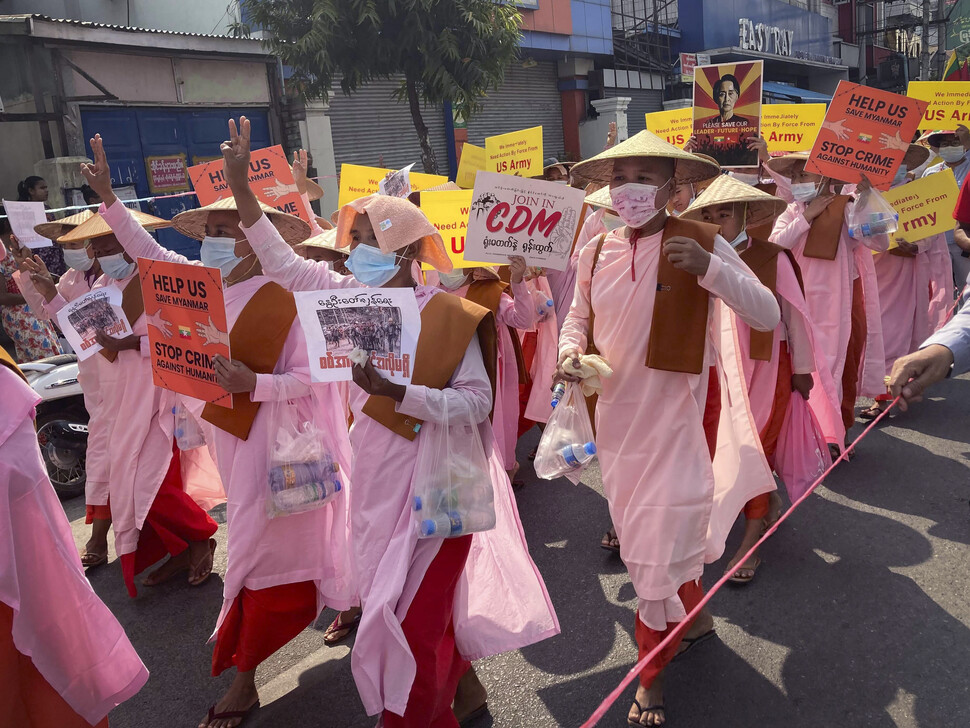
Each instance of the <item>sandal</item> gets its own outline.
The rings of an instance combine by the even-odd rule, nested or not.
[[[620,546],[618,538],[614,528],[610,527],[605,533],[600,545],[604,549],[619,554],[620,552]]]
[[[358,613],[350,622],[340,624],[340,613],[337,616],[324,633],[324,642],[329,648],[340,644],[348,639],[356,630],[361,620],[362,613]],[[338,637],[334,636],[341,632],[345,633]]]
[[[750,567],[739,566],[735,568],[733,573],[729,581],[733,583],[742,584],[748,584],[754,579],[756,572],[762,562],[761,558],[756,555],[754,565]],[[739,575],[743,572],[750,572],[750,576],[743,576]]]
[[[260,701],[257,699],[255,703],[245,710],[233,711],[227,711],[219,713],[215,713],[215,704],[208,709],[207,716],[207,724],[211,724],[215,720],[228,720],[236,718],[241,719],[237,726],[243,725],[242,724],[252,711],[260,707]]]
[[[463,728],[485,714],[488,710],[487,701],[467,715],[461,718],[456,718],[459,722],[459,726]]]
[[[683,648],[678,650],[674,658],[675,660],[687,654],[693,648],[716,637],[716,629],[712,629],[694,638],[683,638],[681,642]]]
[[[870,407],[859,412],[857,417],[862,420],[870,421],[880,416],[883,411],[880,407],[878,402]]]
[[[650,728],[640,721],[645,713],[659,713],[661,718],[663,718],[663,722],[655,725],[666,725],[665,708],[663,704],[644,707],[634,698],[633,703],[636,707],[638,711],[636,722],[628,717],[628,725],[634,728]]]
[[[86,569],[94,568],[107,563],[108,559],[108,554],[106,553],[102,555],[86,552],[80,556],[82,566]]]
[[[196,587],[203,585],[208,580],[212,573],[214,565],[214,554],[216,549],[217,543],[214,538],[209,538],[209,556],[210,564],[203,574],[196,577],[197,581],[193,581],[191,574],[195,573],[197,568],[202,565],[202,561],[195,563],[190,562],[188,568],[190,575],[188,582],[191,586]]]

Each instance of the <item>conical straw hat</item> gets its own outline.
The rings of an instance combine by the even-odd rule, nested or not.
[[[781,214],[787,207],[787,203],[782,199],[769,194],[727,175],[721,175],[712,182],[707,187],[684,212],[680,217],[703,222],[702,210],[707,207],[724,204],[743,203],[747,204],[746,227],[753,227],[769,221]]]
[[[336,240],[337,232],[336,228],[331,228],[302,242],[301,245],[329,250],[345,256],[349,254],[349,249],[338,249],[336,245]]]
[[[611,180],[614,160],[627,157],[666,158],[675,160],[675,178],[678,183],[697,182],[708,179],[720,173],[720,168],[712,162],[674,146],[649,131],[645,130],[624,141],[587,160],[580,162],[571,168],[571,172],[575,180],[581,183],[593,182],[608,185]]]
[[[421,210],[407,199],[374,194],[349,202],[340,209],[337,223],[336,243],[339,248],[349,248],[351,244],[351,231],[357,216],[364,212],[368,214],[381,251],[387,254],[418,242],[418,251],[414,259],[430,264],[439,272],[451,272],[453,266],[445,250],[442,239],[438,231]]]
[[[790,179],[792,175],[793,167],[800,162],[807,162],[810,156],[810,152],[797,152],[770,159],[766,164],[772,170]]]
[[[610,211],[612,211],[612,202],[610,194],[610,188],[607,186],[601,188],[587,196],[584,200],[585,203],[591,206],[601,208],[605,208]]]
[[[62,243],[81,241],[113,234],[112,230],[104,218],[99,213],[95,213],[88,219],[57,239],[57,242]],[[142,211],[129,209],[129,213],[133,216],[138,224],[145,228],[159,229],[171,227],[172,222],[140,212]]]
[[[52,222],[48,222],[39,224],[34,227],[35,232],[44,237],[55,240],[89,219],[95,214],[92,210],[88,209],[75,214]]]
[[[913,170],[919,167],[929,159],[930,151],[927,147],[919,144],[910,144],[909,148],[903,160],[906,165],[908,170]]]
[[[322,199],[324,195],[324,191],[318,183],[311,179],[307,179],[306,183],[307,185],[307,192],[309,200],[312,201]]]
[[[203,207],[185,211],[173,218],[172,223],[176,230],[185,236],[201,241],[205,236],[205,224],[209,212],[218,211],[238,211],[236,203],[233,197],[228,197]],[[285,241],[291,245],[302,242],[310,236],[311,230],[309,224],[296,216],[280,212],[259,201],[260,207],[277,229]]]

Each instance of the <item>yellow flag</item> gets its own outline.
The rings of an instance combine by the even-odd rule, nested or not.
[[[486,161],[485,170],[488,171],[524,177],[537,177],[543,174],[543,142],[542,127],[538,126],[506,134],[489,137],[485,139]]]

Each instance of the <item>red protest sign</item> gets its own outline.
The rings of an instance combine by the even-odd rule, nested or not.
[[[249,182],[254,192],[261,202],[283,212],[296,215],[309,222],[309,218],[298,191],[288,162],[281,145],[251,151]],[[223,160],[219,159],[187,168],[188,172],[201,205],[207,205],[232,195],[224,175]]]
[[[806,171],[849,183],[859,183],[864,174],[877,189],[888,190],[924,114],[926,102],[882,90],[841,80],[832,100],[806,165]]]
[[[157,386],[227,407],[232,407],[232,396],[216,383],[212,360],[216,354],[230,359],[229,338],[221,275],[219,269],[140,258],[138,264],[147,321],[153,381]]]

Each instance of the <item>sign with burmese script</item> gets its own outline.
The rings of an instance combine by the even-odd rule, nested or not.
[[[349,289],[300,292],[294,293],[299,319],[305,335],[312,382],[352,381],[352,363],[369,360],[381,375],[398,384],[410,384],[421,320],[414,292],[411,288],[354,288]]]
[[[220,270],[202,266],[139,258],[138,267],[143,296],[149,343],[149,355],[155,385],[201,400],[227,407],[232,407],[232,395],[217,384],[212,359],[218,354],[230,360],[229,333]]]
[[[888,190],[898,169],[921,122],[928,103],[882,90],[841,80],[826,114],[806,165],[806,171],[847,183],[859,183],[865,175],[876,189]]]
[[[79,360],[85,360],[102,349],[96,338],[99,331],[111,337],[120,339],[131,335],[131,327],[122,308],[122,292],[117,286],[113,285],[92,290],[67,304],[57,313],[57,322],[68,342],[74,350]]]

